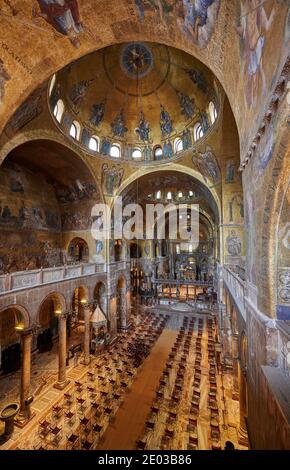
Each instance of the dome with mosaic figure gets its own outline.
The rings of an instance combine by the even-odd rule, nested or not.
[[[218,115],[220,99],[219,86],[212,73],[196,59],[189,55],[163,45],[152,43],[135,42],[111,46],[91,54],[71,64],[54,76],[50,82],[49,97],[51,110],[59,127],[91,152],[98,152],[109,157],[121,157],[127,160],[164,160],[173,158],[182,151],[189,149],[210,130]]]

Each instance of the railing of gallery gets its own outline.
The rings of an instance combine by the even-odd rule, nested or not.
[[[130,261],[122,260],[124,261],[118,261],[110,262],[108,265],[108,271],[112,272],[116,271],[120,271],[128,269],[130,269]]]
[[[198,287],[198,286],[206,288],[208,287],[212,287],[213,286],[213,282],[205,281],[196,281],[184,279],[156,279],[154,278],[152,282],[158,285],[162,285],[183,286],[183,285],[194,286]]]
[[[245,283],[238,274],[232,271],[229,267],[223,266],[222,268],[223,276],[223,280],[228,288],[238,307],[243,315],[245,315]]]
[[[28,288],[66,280],[106,272],[106,264],[84,263],[81,264],[76,264],[42,269],[25,271],[12,273],[0,276],[0,294]]]

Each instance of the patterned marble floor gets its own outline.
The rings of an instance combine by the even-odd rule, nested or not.
[[[67,437],[71,434],[77,437],[77,443],[75,448],[81,448],[83,442],[91,444],[91,448],[104,448],[105,443],[110,441],[110,448],[118,448],[118,444],[115,440],[116,436],[116,425],[123,427],[122,420],[118,421],[118,413],[122,415],[124,409],[134,409],[132,401],[135,395],[139,398],[138,391],[140,387],[146,388],[145,365],[135,370],[130,364],[123,369],[128,386],[122,395],[114,405],[111,414],[104,418],[97,415],[92,407],[94,402],[100,403],[105,410],[108,402],[108,396],[112,397],[112,387],[109,382],[114,382],[120,386],[120,378],[115,371],[126,358],[126,352],[119,344],[108,354],[93,359],[89,367],[79,363],[75,368],[72,363],[67,371],[67,375],[71,382],[70,386],[62,392],[52,387],[57,378],[57,352],[55,348],[51,353],[36,356],[32,370],[32,391],[34,391],[35,399],[31,409],[36,412],[36,418],[23,429],[15,428],[12,439],[1,446],[0,450],[17,448],[22,449],[34,449],[41,448],[44,441],[39,438],[39,421],[51,418],[52,406],[64,401],[64,392],[75,393],[74,382],[78,381],[84,385],[85,395],[75,395],[84,398],[86,411],[74,410],[76,417],[73,423],[68,423],[63,417],[59,420],[52,419],[53,424],[62,428],[62,439],[57,444],[57,448],[67,449]],[[239,403],[232,398],[233,378],[230,373],[225,373],[217,379],[223,381],[224,396],[219,402],[222,428],[222,445],[227,440],[232,441],[237,449],[246,449],[238,444],[237,433],[239,421]],[[174,338],[182,325],[185,316],[198,318],[198,316],[171,311],[164,332],[172,333]],[[15,375],[4,380],[6,388],[2,391],[1,399],[3,404],[7,400],[7,396],[18,398],[17,384],[20,378]],[[93,384],[97,393],[104,394],[105,398],[98,394],[92,401],[87,390],[91,382],[88,379],[88,373],[93,370],[105,377],[103,382],[98,381]],[[200,444],[201,449],[209,448],[207,437],[208,416],[201,413],[201,419],[199,424]],[[141,436],[142,422],[123,430],[127,434],[126,440],[132,445]],[[150,312],[142,313],[140,318],[135,321],[135,331],[144,331],[144,320]],[[155,390],[159,383],[160,373],[152,377],[150,385],[151,391]],[[161,335],[145,362],[152,360],[154,352],[161,340]],[[153,316],[164,318],[165,309],[161,308],[159,313],[155,308]],[[49,441],[45,447],[52,450],[56,446]],[[171,340],[163,351],[166,356],[171,345]],[[110,373],[106,372],[109,363],[114,365]],[[180,448],[186,448],[181,439],[177,444]],[[141,409],[145,402],[140,397],[139,405]],[[134,390],[134,386],[136,394],[128,393],[127,388]],[[146,412],[142,414],[142,420],[148,411],[148,401]],[[99,428],[103,429],[97,433],[92,430]],[[205,392],[207,387],[206,383],[202,381]],[[82,424],[85,420],[89,423],[87,427]],[[122,340],[126,341],[130,339],[130,335]],[[152,443],[152,448],[156,448],[156,443]],[[132,374],[128,375],[129,370],[133,370]],[[180,418],[178,425],[183,422]],[[135,420],[133,412],[132,419]]]

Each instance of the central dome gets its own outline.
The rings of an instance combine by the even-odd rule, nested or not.
[[[176,49],[155,43],[133,42],[111,46],[93,53],[74,62],[59,72],[51,85],[50,104],[57,121],[69,132],[69,126],[76,122],[80,132],[74,132],[72,136],[86,146],[92,135],[100,141],[97,151],[110,157],[109,148],[116,144],[120,145],[121,153],[128,161],[136,155],[143,155],[143,160],[151,160],[153,155],[169,158],[177,152],[191,147],[194,140],[194,127],[200,123],[199,138],[209,130],[214,121],[210,116],[209,103],[213,104],[215,111],[219,109],[219,89],[213,74],[195,58]],[[61,119],[56,116],[55,107],[60,97],[65,111]],[[176,145],[178,139],[182,141],[182,145]]]

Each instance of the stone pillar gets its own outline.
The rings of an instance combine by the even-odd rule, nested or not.
[[[158,241],[157,243],[158,251],[158,253],[157,251],[159,257],[162,257],[162,241]]]
[[[239,390],[239,394],[240,416],[240,424],[238,432],[238,440],[241,445],[248,446],[247,425],[246,426],[247,410],[247,389],[246,376],[246,372],[245,368],[241,368],[240,362],[238,365],[238,370]]]
[[[67,351],[66,318],[66,314],[59,314],[58,317],[59,342],[58,352],[59,356],[58,382],[53,386],[56,388],[62,390],[67,386],[70,381],[66,379],[66,361]]]
[[[118,313],[120,316],[121,324],[121,328],[122,330],[126,330],[127,328],[127,311],[126,292],[126,287],[122,287],[118,289],[119,291],[119,303],[118,308],[119,312]]]
[[[238,333],[233,333],[232,336],[232,348],[233,368],[233,383],[232,398],[234,399],[238,399],[239,393],[238,369],[238,363],[239,351],[238,347],[239,337]]]
[[[115,296],[111,294],[109,294],[108,296],[109,316],[108,314],[110,321],[110,333],[113,338],[117,333],[117,300]]]
[[[30,397],[30,390],[31,368],[31,355],[32,333],[32,329],[28,328],[20,331],[22,347],[22,366],[21,371],[20,394],[20,410],[19,415],[16,422],[21,427],[25,425],[32,417],[30,410],[30,404],[26,402]]]
[[[88,365],[90,361],[90,315],[91,313],[89,305],[85,305],[84,308],[84,355],[83,364]]]

